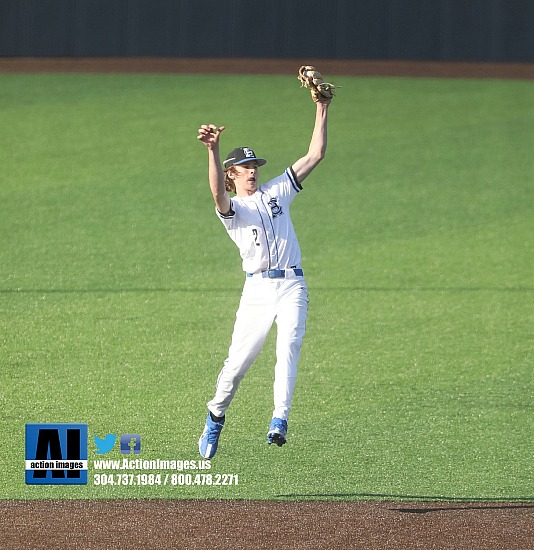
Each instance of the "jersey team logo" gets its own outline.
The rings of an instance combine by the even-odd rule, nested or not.
[[[283,214],[283,212],[282,208],[278,203],[278,198],[274,197],[268,203],[270,207],[272,212],[273,218],[275,218]]]

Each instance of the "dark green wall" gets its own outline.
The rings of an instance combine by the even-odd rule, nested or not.
[[[355,59],[442,60],[451,61],[534,62],[534,0],[270,0],[0,0],[0,56],[166,56],[189,57],[265,57]]]

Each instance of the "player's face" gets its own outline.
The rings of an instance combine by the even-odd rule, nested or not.
[[[254,194],[258,187],[258,166],[256,161],[252,161],[235,166],[234,182],[236,187],[236,194],[239,196],[245,196]]]

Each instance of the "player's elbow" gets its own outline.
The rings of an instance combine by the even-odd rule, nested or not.
[[[316,166],[325,158],[326,154],[326,148],[322,148],[318,150],[313,152],[310,156],[310,160],[314,167],[315,166]]]
[[[318,163],[319,162],[325,157],[326,153],[327,145],[326,140],[322,140],[324,141],[319,145],[311,149],[310,153]]]

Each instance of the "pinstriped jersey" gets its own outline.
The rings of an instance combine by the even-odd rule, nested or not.
[[[260,186],[254,195],[243,197],[232,197],[231,202],[231,210],[226,216],[216,210],[229,235],[239,249],[242,260],[243,270],[249,274],[271,269],[301,268],[301,252],[289,213],[290,206],[294,198],[302,189],[292,169],[288,168],[281,175]]]

